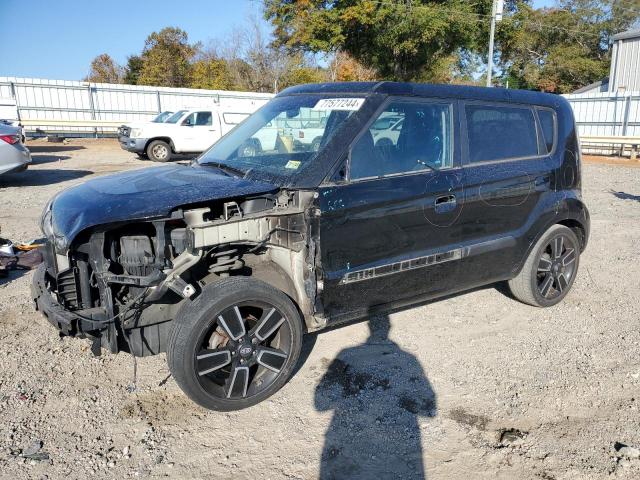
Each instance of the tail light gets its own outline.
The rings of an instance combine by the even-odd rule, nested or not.
[[[17,143],[20,141],[20,137],[19,133],[14,135],[0,135],[0,140],[1,140],[12,145]]]

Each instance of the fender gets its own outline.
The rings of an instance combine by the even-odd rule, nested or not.
[[[520,272],[527,258],[538,241],[550,227],[556,224],[562,224],[572,229],[579,228],[583,234],[577,236],[581,243],[581,252],[585,250],[590,234],[590,217],[587,208],[581,199],[573,196],[569,197],[566,196],[557,202],[556,210],[547,212],[547,215],[540,216],[541,221],[533,224],[529,231],[535,233],[521,257],[516,267],[513,271],[514,276]]]

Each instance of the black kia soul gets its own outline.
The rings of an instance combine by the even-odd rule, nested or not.
[[[42,216],[42,229],[48,240],[44,264],[36,273],[32,290],[37,307],[62,334],[90,338],[96,355],[104,348],[144,356],[166,352],[170,371],[183,391],[198,404],[213,410],[239,410],[266,399],[286,383],[299,356],[303,334],[382,311],[409,307],[425,300],[505,280],[516,299],[543,308],[560,302],[572,288],[589,234],[589,215],[581,196],[580,152],[571,107],[562,97],[524,91],[384,82],[305,85],[285,90],[215,144],[191,165],[169,165],[102,177],[64,191],[50,201]]]

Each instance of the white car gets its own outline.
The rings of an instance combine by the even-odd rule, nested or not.
[[[18,112],[18,108],[15,99],[11,98],[0,98],[0,125],[6,125],[16,127],[20,129],[22,143],[24,143],[26,139],[24,128],[18,119],[19,117]]]
[[[7,173],[14,173],[24,171],[32,161],[29,150],[23,145],[22,140],[21,128],[0,123],[0,175]]]
[[[381,116],[370,128],[375,146],[381,147],[386,146],[394,146],[398,143],[399,134],[402,128],[404,121],[404,117],[397,115],[388,115],[386,116]]]
[[[170,161],[172,154],[191,153],[199,153],[205,151],[215,142],[258,108],[254,107],[249,111],[228,110],[218,107],[211,108],[196,108],[179,110],[161,123],[149,122],[129,124],[119,129],[119,139],[121,147],[126,150],[137,153],[139,157],[143,158],[147,157],[154,161],[163,162]]]
[[[326,128],[327,116],[324,117],[307,121],[301,124],[301,126],[293,129],[293,136],[295,143],[305,148],[310,146],[311,151],[318,151],[320,147],[323,135]]]

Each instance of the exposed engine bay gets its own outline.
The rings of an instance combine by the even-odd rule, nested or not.
[[[94,228],[83,232],[74,240],[66,254],[56,251],[53,241],[48,244],[45,254],[44,284],[52,297],[64,310],[60,312],[61,318],[73,316],[76,321],[62,322],[48,316],[63,334],[93,338],[93,352],[98,354],[103,347],[112,352],[127,351],[139,357],[164,352],[175,314],[184,302],[196,297],[203,287],[220,279],[235,275],[252,276],[271,284],[297,301],[307,322],[309,331],[323,326],[316,301],[317,275],[308,265],[315,265],[318,252],[313,239],[315,224],[312,192],[283,190],[276,193],[173,210],[170,217]],[[34,292],[45,296],[48,292]]]

